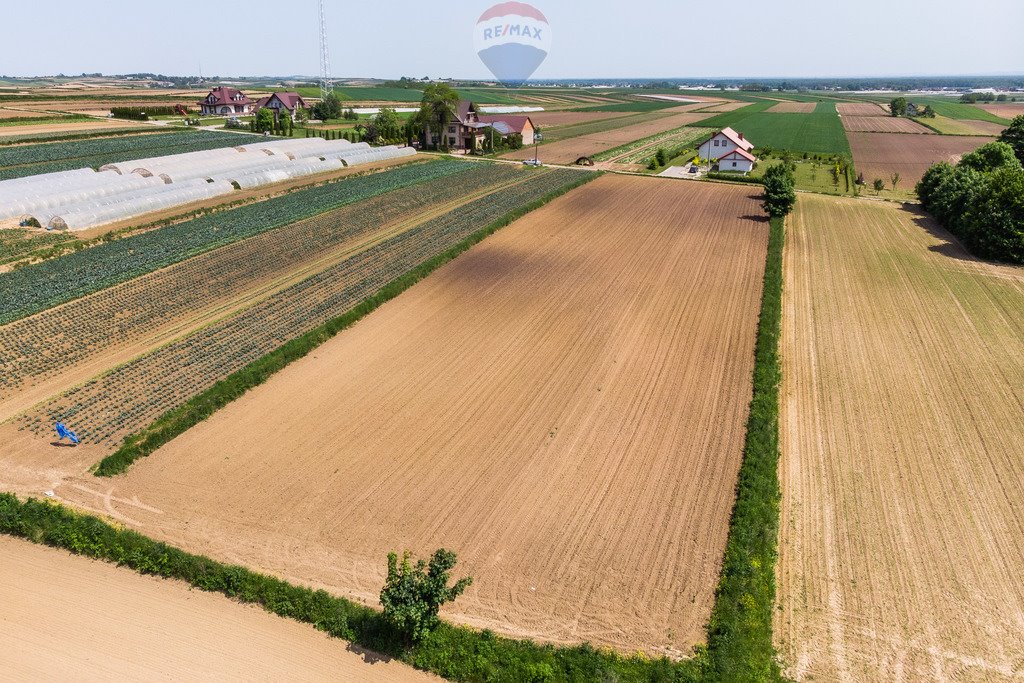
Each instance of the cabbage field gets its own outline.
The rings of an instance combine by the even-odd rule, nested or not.
[[[138,358],[35,409],[21,418],[21,425],[39,433],[51,429],[54,419],[74,421],[80,437],[88,442],[112,445],[151,423],[156,418],[290,340],[344,313],[395,279],[429,259],[450,249],[477,231],[557,189],[579,181],[587,171],[555,170],[538,172],[529,180],[497,191],[440,216],[419,223],[261,301],[238,314],[197,331]],[[362,218],[369,225],[379,223],[380,217],[370,213]],[[192,284],[183,278],[182,288]]]
[[[0,324],[4,324],[180,261],[203,252],[330,210],[417,183],[466,171],[473,166],[464,162],[446,160],[411,165],[340,181],[291,193],[264,201],[209,215],[100,245],[61,257],[0,275],[0,289],[6,294],[0,301]]]

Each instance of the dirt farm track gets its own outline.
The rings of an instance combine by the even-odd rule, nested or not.
[[[879,681],[1003,681],[1024,679],[1024,498],[1024,269],[991,265],[973,259],[931,220],[891,203],[804,195],[799,199],[788,230],[785,264],[780,479],[783,491],[776,636],[780,653],[796,680]]]
[[[184,583],[137,575],[132,571],[5,536],[0,537],[0,671],[3,680],[266,680],[270,681],[331,680],[354,682],[441,681],[403,664],[347,649],[348,644],[301,624],[228,600],[219,595],[190,590]]]
[[[503,229],[385,306],[112,481],[72,475],[57,487],[57,497],[89,507],[106,507],[124,524],[212,557],[241,563],[376,605],[388,551],[408,548],[421,555],[443,545],[459,552],[459,569],[476,580],[447,616],[463,623],[554,642],[590,642],[623,650],[684,654],[703,639],[721,561],[743,443],[768,230],[754,192],[744,187],[605,175]]]

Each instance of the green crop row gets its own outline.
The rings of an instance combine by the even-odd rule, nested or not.
[[[403,166],[392,170],[344,179],[338,182],[291,193],[264,201],[209,215],[100,245],[59,258],[0,274],[0,289],[6,294],[0,301],[0,324],[4,324],[180,261],[198,254],[313,215],[434,178],[466,171],[470,166],[463,162],[446,160]]]

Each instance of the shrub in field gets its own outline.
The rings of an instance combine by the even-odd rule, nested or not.
[[[876,178],[873,182],[873,187],[877,196],[885,187],[885,182],[880,178]]]
[[[472,577],[463,577],[449,587],[450,574],[456,563],[457,555],[443,548],[436,550],[429,563],[421,559],[413,566],[410,552],[403,553],[400,564],[397,553],[389,552],[387,578],[380,594],[385,619],[410,642],[419,642],[439,624],[438,612],[443,604],[453,601],[472,584]]]
[[[1020,162],[1024,165],[1024,115],[1014,117],[1009,127],[1004,130],[999,136],[998,141],[1008,144],[1013,148],[1015,154]]]
[[[770,217],[783,217],[789,214],[796,202],[795,185],[793,171],[790,165],[784,162],[767,169],[762,179],[765,189],[764,193],[763,208]]]

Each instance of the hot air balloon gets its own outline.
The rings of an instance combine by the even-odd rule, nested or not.
[[[493,6],[484,12],[477,21],[474,34],[474,43],[481,60],[501,83],[513,87],[521,85],[533,74],[547,56],[551,43],[552,33],[546,18],[540,11],[530,5],[519,2],[504,2]]]

